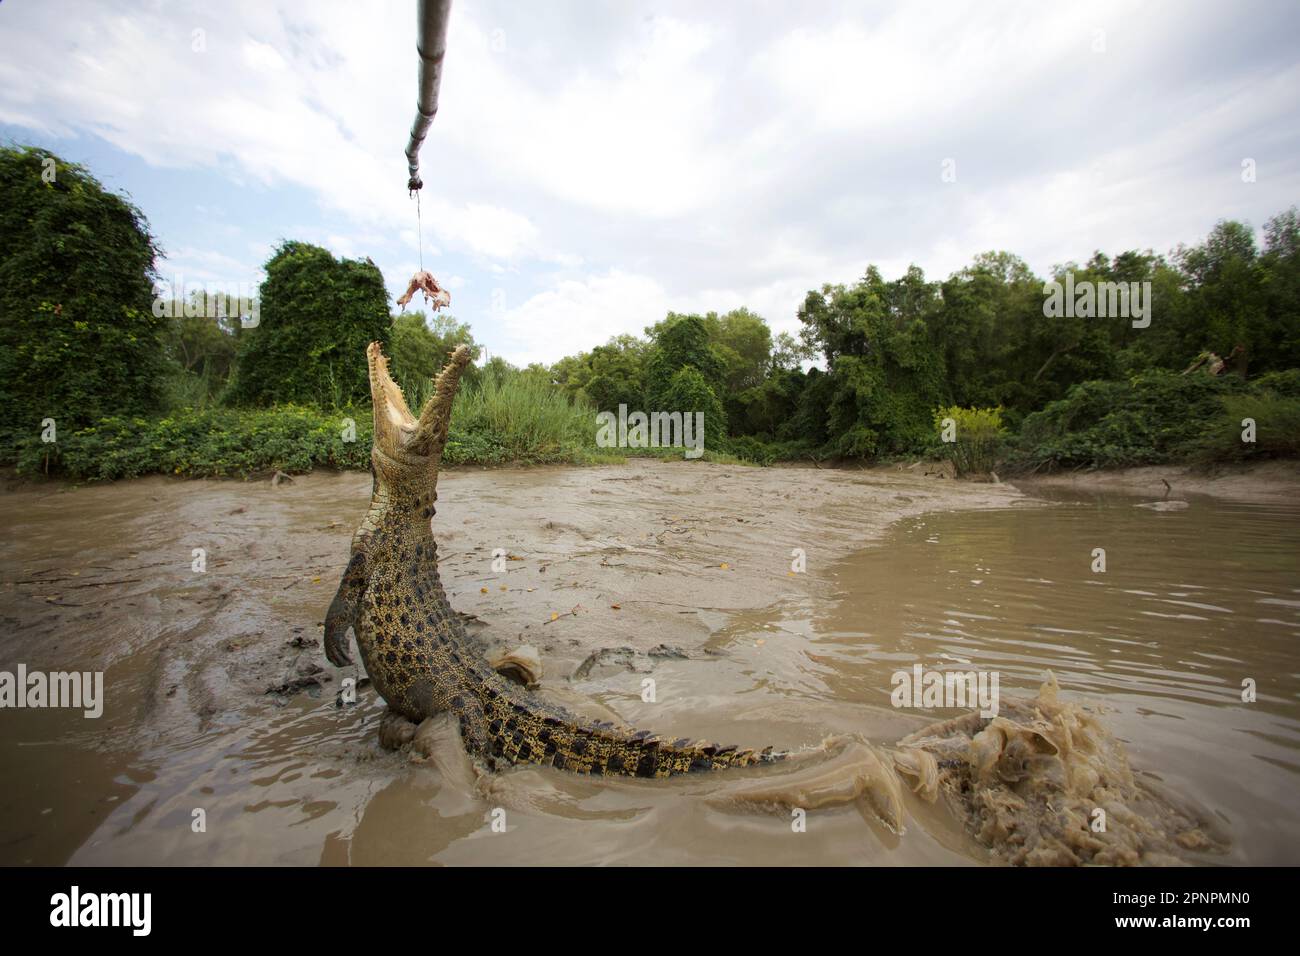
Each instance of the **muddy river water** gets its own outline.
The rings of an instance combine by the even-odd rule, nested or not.
[[[1300,501],[1127,494],[967,485],[907,473],[774,469],[635,462],[612,468],[448,472],[434,523],[450,599],[488,650],[532,643],[543,659],[542,692],[572,707],[676,736],[795,749],[841,733],[887,743],[958,710],[894,708],[891,675],[914,666],[997,671],[1002,695],[1032,695],[1049,669],[1068,698],[1096,705],[1139,773],[1197,801],[1221,826],[1230,846],[1191,862],[1300,864]],[[985,864],[989,854],[940,807],[907,795],[908,824],[900,835],[854,805],[812,811],[798,830],[787,813],[742,812],[713,799],[721,773],[658,781],[585,779],[548,769],[515,769],[475,786],[465,767],[381,750],[375,736],[384,703],[363,686],[356,705],[337,705],[342,677],[319,652],[320,625],[368,492],[368,475],[309,475],[285,485],[147,480],[100,487],[17,486],[0,495],[8,548],[0,559],[0,669],[103,670],[106,705],[97,721],[65,708],[0,711],[0,863],[327,864]]]

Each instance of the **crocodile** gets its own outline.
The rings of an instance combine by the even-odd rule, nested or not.
[[[340,668],[352,664],[347,632],[351,630],[374,688],[394,712],[416,722],[447,712],[455,718],[465,749],[491,771],[518,764],[547,765],[574,773],[659,778],[690,772],[757,765],[781,760],[786,754],[682,739],[666,739],[647,731],[577,716],[497,674],[449,604],[439,574],[431,520],[436,511],[438,473],[448,437],[452,404],[471,353],[466,346],[457,347],[433,384],[433,390],[418,419],[410,411],[378,342],[367,349],[374,422],[371,462],[373,479],[370,506],[352,541],[350,558],[325,620],[324,649],[329,662]]]

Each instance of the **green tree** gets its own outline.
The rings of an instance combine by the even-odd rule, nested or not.
[[[825,286],[821,292],[810,292],[800,313],[806,344],[819,346],[826,358],[830,388],[805,388],[802,402],[823,402],[833,451],[848,458],[916,450],[926,445],[931,435],[931,410],[948,398],[941,355],[932,340],[927,320],[938,306],[938,289],[913,265],[901,279],[887,283],[873,265],[855,286]]]
[[[551,368],[552,376],[571,396],[589,402],[599,410],[616,411],[620,404],[626,404],[632,409],[638,408],[645,400],[645,368],[648,346],[645,341],[631,335],[624,334],[610,339],[608,343],[594,348],[589,352],[562,359]]]
[[[1238,350],[1236,366],[1243,374],[1256,355],[1265,360],[1270,346],[1266,317],[1265,269],[1258,256],[1253,233],[1246,225],[1233,221],[1219,221],[1201,245],[1178,248],[1175,259],[1189,287],[1187,311],[1183,321],[1188,332],[1183,340],[1190,360],[1200,350],[1207,349],[1226,357]]]
[[[774,340],[771,353],[771,371],[788,371],[800,368],[803,362],[812,360],[815,356],[815,351],[806,344],[788,333],[783,331],[777,334]]]
[[[670,313],[665,320],[646,330],[652,341],[645,372],[646,400],[655,408],[668,408],[662,402],[672,378],[683,368],[690,367],[697,370],[716,397],[724,390],[726,363],[711,341],[706,321],[702,316]]]
[[[710,312],[706,318],[711,342],[724,363],[724,387],[728,395],[737,393],[761,384],[771,365],[772,343],[771,332],[763,318],[745,308],[739,308],[719,316]]]
[[[223,390],[233,370],[241,327],[237,304],[229,296],[220,296],[217,303],[210,303],[211,296],[201,290],[195,290],[188,301],[173,300],[164,304],[165,325],[161,333],[163,350],[171,371],[167,389],[167,401],[170,408],[206,406]]]
[[[260,405],[294,402],[339,406],[368,400],[369,390],[365,350],[370,341],[380,341],[387,350],[391,326],[387,294],[380,269],[367,260],[336,259],[328,250],[304,242],[284,241],[265,265],[266,279],[260,288],[260,323],[240,336],[237,371],[227,398],[235,404]]]
[[[1265,227],[1265,250],[1261,258],[1265,279],[1266,324],[1262,336],[1269,344],[1267,352],[1257,353],[1251,364],[1255,371],[1277,371],[1300,367],[1300,213],[1295,206],[1267,221]]]
[[[1043,284],[1022,260],[1006,251],[980,253],[970,265],[940,284],[940,305],[929,318],[930,331],[942,358],[946,383],[954,402],[962,405],[1032,407],[1036,393],[1049,391],[1060,358],[1071,350],[1071,330],[1043,316]]]
[[[186,302],[177,300],[166,303],[163,310],[166,321],[160,334],[166,358],[184,371],[200,375],[210,375],[219,380],[224,380],[233,369],[241,326],[237,314],[223,309],[216,317],[205,314],[207,294],[196,290],[191,296],[191,315],[186,315]]]
[[[727,421],[722,405],[715,393],[699,370],[691,366],[684,366],[673,374],[661,394],[661,399],[655,410],[681,412],[683,416],[699,413],[703,414],[705,448],[720,448],[724,442],[727,432]]]
[[[147,414],[160,406],[165,364],[158,337],[166,321],[153,313],[156,247],[143,214],[125,199],[107,191],[85,170],[41,149],[0,147],[0,392],[5,414],[0,428],[9,438],[39,435],[44,418],[53,418],[60,432],[87,425],[110,413]]]
[[[393,315],[390,351],[390,369],[395,381],[402,387],[410,405],[422,404],[434,379],[446,364],[449,354],[460,345],[470,346],[473,360],[478,360],[481,349],[475,342],[469,325],[458,321],[450,315],[435,314],[431,323],[422,312],[406,312]],[[471,364],[463,378],[467,386],[476,379],[479,370]]]

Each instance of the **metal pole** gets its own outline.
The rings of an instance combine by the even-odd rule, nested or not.
[[[406,150],[409,172],[408,190],[420,190],[423,184],[419,174],[419,151],[438,108],[438,98],[446,47],[446,36],[451,0],[419,0],[417,49],[420,59],[418,87],[417,111]]]

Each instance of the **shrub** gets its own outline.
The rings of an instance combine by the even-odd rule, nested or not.
[[[387,293],[380,270],[369,261],[338,260],[327,249],[294,241],[283,243],[266,263],[267,277],[261,287],[259,325],[240,334],[236,372],[226,397],[231,403],[266,407],[286,403],[313,403],[328,407],[342,407],[367,400],[369,393],[366,345],[378,340],[387,348],[391,325]]]
[[[747,435],[729,439],[725,447],[727,453],[744,462],[766,466],[782,461],[811,460],[819,460],[823,457],[812,443],[804,441],[766,441],[753,436]]]
[[[1205,437],[1208,423],[1218,421],[1224,413],[1224,398],[1248,391],[1248,386],[1237,376],[1182,375],[1163,371],[1150,371],[1125,382],[1091,381],[1074,386],[1063,398],[1026,417],[1011,461],[1016,468],[1117,467],[1158,464],[1193,456]]]
[[[1282,371],[1275,371],[1262,375],[1251,382],[1250,389],[1252,393],[1261,394],[1270,392],[1280,396],[1291,398],[1300,398],[1300,369],[1290,369]]]
[[[935,410],[934,421],[941,435],[946,431],[948,418],[952,420],[954,441],[941,441],[941,452],[952,462],[957,476],[990,474],[999,462],[1004,446],[1005,431],[1002,424],[1002,407],[986,408],[963,408],[956,405]]]
[[[297,406],[284,406],[269,410],[197,409],[183,410],[158,420],[113,415],[77,431],[60,433],[57,444],[43,444],[38,440],[27,440],[17,448],[17,463],[20,473],[57,472],[76,478],[101,479],[127,478],[157,472],[187,477],[247,476],[275,471],[304,472],[315,466],[368,468],[371,436],[370,411],[352,413],[356,428],[355,442],[344,440],[345,414]]]
[[[42,419],[53,418],[59,431],[74,430],[108,414],[143,415],[157,410],[160,402],[164,361],[157,337],[166,320],[153,316],[153,261],[158,253],[143,215],[124,198],[108,192],[84,170],[40,149],[0,147],[0,342],[0,405],[4,410],[0,440],[7,444],[39,436]]]
[[[1300,397],[1290,397],[1270,391],[1261,391],[1257,394],[1233,396],[1224,399],[1224,412],[1208,426],[1204,438],[1195,444],[1193,451],[1196,458],[1204,462],[1228,462],[1259,458],[1291,456],[1300,454]],[[1254,423],[1254,442],[1242,440],[1247,419]]]

